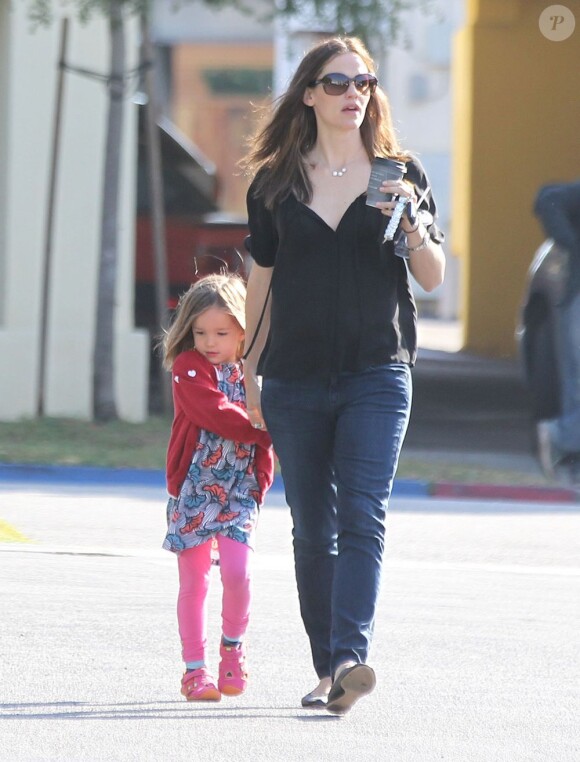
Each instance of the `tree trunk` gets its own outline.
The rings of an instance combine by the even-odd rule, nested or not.
[[[169,324],[169,290],[167,261],[163,171],[158,120],[158,110],[154,82],[154,49],[151,41],[148,18],[143,14],[141,18],[142,50],[141,60],[145,67],[144,83],[147,102],[145,107],[146,137],[146,145],[151,211],[152,239],[154,253],[156,320],[158,328],[167,329]],[[159,373],[161,393],[161,411],[168,414],[172,409],[171,375],[166,373],[159,358],[157,372]]]
[[[103,421],[117,419],[114,364],[114,338],[118,248],[118,208],[125,83],[124,79],[125,57],[125,38],[121,2],[112,1],[109,21],[111,41],[109,95],[101,229],[101,244],[98,289],[96,331],[94,357],[94,385],[93,390],[94,416],[96,420]]]
[[[67,55],[69,22],[68,18],[62,18],[61,23],[59,62],[55,105],[47,209],[42,284],[38,383],[37,414],[41,418],[45,413],[47,368],[50,282],[52,267],[53,243],[53,233],[55,218],[58,167],[61,144],[61,130],[65,77],[64,67]]]

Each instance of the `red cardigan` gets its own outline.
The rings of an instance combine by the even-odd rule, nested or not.
[[[272,485],[274,469],[271,440],[267,432],[253,428],[245,409],[230,402],[217,386],[217,375],[214,366],[196,350],[181,352],[173,363],[172,378],[174,417],[167,453],[166,475],[167,489],[170,495],[177,497],[185,479],[198,441],[200,429],[205,429],[226,439],[255,445],[255,474],[260,490],[260,502],[262,502],[266,491]]]

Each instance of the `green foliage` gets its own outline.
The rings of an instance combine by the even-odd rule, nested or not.
[[[322,22],[322,28],[335,31],[341,34],[359,37],[372,47],[379,48],[382,44],[396,40],[400,33],[400,17],[403,12],[417,8],[429,12],[436,6],[435,0],[275,0],[276,12],[287,15],[293,15],[314,8],[316,18]]]
[[[68,419],[45,418],[0,423],[0,463],[29,463],[67,465],[86,465],[115,467],[163,469],[165,465],[165,455],[171,427],[171,418],[151,417],[143,424],[134,424],[118,421],[99,423]]]
[[[149,14],[154,0],[27,0],[29,7],[29,17],[35,26],[44,26],[51,23],[54,17],[54,10],[59,6],[64,9],[69,8],[73,9],[81,22],[86,23],[94,14],[106,16],[110,16],[112,5],[120,6],[127,14]],[[177,10],[184,5],[194,2],[200,2],[211,7],[218,9],[226,7],[233,7],[249,13],[253,11],[252,4],[243,0],[163,0],[171,4],[172,9]],[[271,3],[274,10],[275,3]]]
[[[313,12],[322,29],[344,34],[359,36],[368,43],[378,45],[395,40],[400,32],[400,19],[402,12],[415,8],[430,12],[436,5],[436,0],[264,0],[257,4],[249,0],[166,0],[175,10],[192,2],[199,2],[216,9],[232,7],[249,14],[270,18],[280,15],[289,17],[297,14]],[[35,26],[50,24],[57,6],[73,8],[81,21],[85,22],[94,14],[109,16],[113,5],[121,6],[128,14],[149,13],[153,0],[26,0],[29,4],[29,17]]]
[[[28,0],[29,6],[28,15],[34,26],[46,26],[53,21],[55,8],[59,7],[66,9],[70,8],[74,10],[78,19],[85,24],[94,14],[109,16],[111,12],[112,6],[119,6],[129,14],[142,13],[148,13],[152,0]]]
[[[42,418],[15,422],[0,422],[0,463],[16,463],[91,466],[124,468],[163,469],[171,424],[171,417],[151,417],[145,423],[137,424],[115,421],[102,424],[69,419]],[[474,483],[547,485],[543,475],[515,470],[507,459],[505,469],[464,463],[460,453],[445,455],[426,453],[419,456],[403,448],[398,471],[398,478]]]

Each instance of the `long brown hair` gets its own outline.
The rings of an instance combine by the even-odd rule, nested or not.
[[[170,371],[176,358],[181,352],[194,348],[193,326],[196,318],[212,306],[222,309],[233,317],[244,332],[245,330],[245,306],[246,288],[244,282],[239,276],[231,275],[212,274],[201,279],[191,286],[180,298],[174,319],[168,330],[163,335],[159,343],[163,354],[163,366]],[[243,343],[239,349],[239,358],[243,352]]]
[[[311,82],[317,79],[325,64],[336,56],[351,53],[358,55],[365,64],[369,72],[374,72],[375,66],[371,56],[360,39],[353,37],[333,37],[317,44],[305,55],[297,69],[286,92],[278,98],[267,112],[268,119],[264,125],[260,125],[257,132],[250,141],[251,150],[241,164],[250,176],[259,175],[256,179],[256,194],[263,196],[265,205],[270,208],[293,192],[301,202],[307,203],[311,201],[313,189],[306,168],[306,157],[313,148],[317,138],[316,118],[312,108],[305,105],[303,101],[304,93]],[[360,129],[363,144],[370,159],[379,156],[408,160],[407,154],[401,151],[392,122],[390,107],[387,96],[379,86],[371,96]],[[259,171],[268,168],[267,172]]]

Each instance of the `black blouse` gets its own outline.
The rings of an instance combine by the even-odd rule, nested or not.
[[[261,198],[255,196],[255,183],[251,184],[247,197],[251,256],[261,267],[273,267],[271,321],[269,337],[258,367],[258,372],[266,378],[296,379],[313,377],[324,378],[342,372],[359,372],[370,367],[390,363],[414,364],[417,350],[416,329],[416,308],[411,289],[405,260],[396,254],[393,242],[383,243],[384,232],[389,219],[377,209],[365,205],[365,193],[355,199],[345,213],[335,231],[311,209],[290,195],[272,211],[267,210]],[[429,184],[423,168],[414,157],[407,165],[406,179],[416,186],[418,197]],[[432,239],[440,243],[445,237],[433,221],[427,228]],[[436,205],[430,192],[421,206],[437,218]]]

